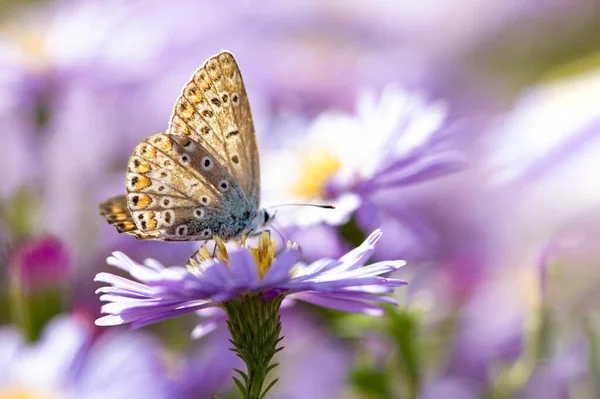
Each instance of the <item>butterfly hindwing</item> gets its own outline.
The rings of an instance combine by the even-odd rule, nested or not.
[[[151,136],[138,145],[130,159],[127,176],[127,204],[137,228],[143,232],[157,230],[165,241],[205,240],[217,235],[226,239],[237,236],[248,223],[247,219],[254,216],[252,209],[238,183],[225,167],[216,160],[214,155],[198,142],[188,137],[170,135],[161,133]]]

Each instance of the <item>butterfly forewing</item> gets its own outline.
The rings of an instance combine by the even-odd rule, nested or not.
[[[202,144],[218,161],[227,168],[239,184],[253,208],[257,209],[260,201],[260,174],[258,153],[250,106],[239,68],[232,54],[224,51],[206,61],[204,65],[195,72],[192,78],[185,86],[175,105],[168,132],[175,135],[187,136]]]

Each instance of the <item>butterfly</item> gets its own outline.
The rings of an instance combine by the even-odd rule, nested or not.
[[[269,222],[270,216],[266,210],[260,208],[260,176],[258,151],[250,106],[238,64],[231,52],[223,51],[209,59],[195,72],[177,100],[166,132],[152,135],[137,145],[129,159],[126,177],[126,195],[113,197],[100,204],[100,214],[121,233],[128,234],[140,239],[168,241],[188,241],[207,240],[217,236],[224,240],[237,239],[243,235],[255,233]]]

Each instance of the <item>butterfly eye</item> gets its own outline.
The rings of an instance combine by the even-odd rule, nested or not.
[[[183,236],[187,234],[188,230],[188,226],[184,224],[185,225],[182,225],[178,226],[176,230],[176,234],[179,236]]]
[[[206,156],[202,159],[201,164],[203,169],[207,171],[211,170],[213,166],[213,164],[211,158],[207,156]]]
[[[228,191],[230,187],[229,182],[225,180],[221,180],[218,185],[219,190],[222,192],[226,192]]]
[[[210,229],[208,228],[206,229],[204,229],[200,234],[200,236],[204,238],[208,238],[211,237],[212,233]]]
[[[194,210],[194,216],[198,218],[203,218],[205,215],[205,210],[202,208],[198,208]]]
[[[208,196],[204,195],[201,198],[201,202],[205,205],[211,204],[210,203],[210,198]]]

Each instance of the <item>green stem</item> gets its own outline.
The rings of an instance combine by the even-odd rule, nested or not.
[[[228,316],[228,327],[232,337],[231,341],[235,348],[234,350],[247,366],[247,374],[240,370],[234,370],[242,377],[243,381],[233,378],[245,399],[264,399],[277,380],[275,380],[265,387],[265,382],[268,372],[278,365],[269,364],[276,353],[283,348],[276,348],[283,337],[280,337],[281,327],[279,311],[283,297],[278,297],[268,301],[263,301],[259,295],[249,295],[236,300],[227,302],[223,304]]]

